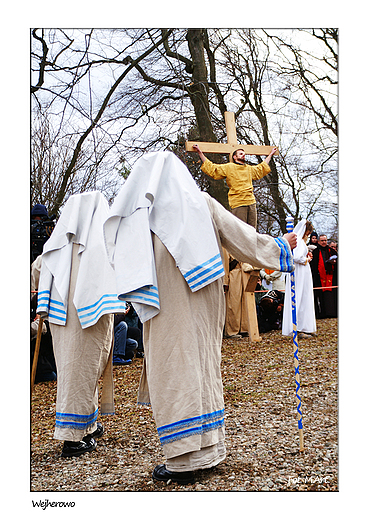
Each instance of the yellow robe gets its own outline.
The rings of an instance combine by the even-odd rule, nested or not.
[[[233,209],[240,206],[248,206],[257,202],[253,193],[253,188],[252,181],[260,179],[272,171],[268,164],[264,161],[257,165],[240,165],[235,163],[215,164],[206,159],[201,167],[203,172],[215,179],[225,179],[229,188],[228,197],[230,207]]]

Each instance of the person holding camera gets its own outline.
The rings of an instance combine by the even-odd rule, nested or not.
[[[47,209],[44,205],[40,204],[35,204],[31,211],[31,263],[33,263],[39,255],[41,255],[43,251],[43,247],[45,243],[49,238],[55,226],[53,218],[55,216],[49,217]]]

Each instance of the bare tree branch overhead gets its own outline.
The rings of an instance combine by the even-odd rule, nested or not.
[[[337,193],[338,189],[337,150],[338,121],[337,110],[338,29],[333,29],[164,29],[33,29],[31,33],[32,153],[32,202],[42,202],[55,214],[71,193],[99,188],[109,200],[113,199],[136,159],[148,151],[170,149],[187,165],[199,186],[227,206],[227,187],[225,183],[208,178],[202,173],[196,155],[184,151],[184,141],[226,142],[224,111],[235,112],[238,143],[278,146],[281,154],[270,161],[272,173],[256,182],[254,187],[259,210],[259,231],[277,234],[285,230],[285,217],[291,214],[296,221],[303,217],[317,221],[316,226],[329,225],[332,236],[337,230]],[[228,156],[215,155],[209,158],[215,162],[227,162]],[[264,157],[250,157],[250,163],[260,162]]]

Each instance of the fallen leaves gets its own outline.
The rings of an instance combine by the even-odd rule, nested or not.
[[[105,435],[97,441],[99,445],[95,451],[73,459],[60,458],[62,443],[53,439],[55,416],[56,382],[35,384],[32,400],[32,437],[31,490],[36,491],[158,491],[184,490],[211,491],[235,490],[240,491],[333,491],[338,489],[338,394],[337,319],[317,321],[318,328],[316,337],[299,340],[301,391],[305,452],[299,452],[293,361],[292,339],[282,336],[280,330],[262,334],[262,342],[252,343],[246,338],[238,340],[224,339],[222,351],[222,368],[226,414],[226,437],[227,459],[216,468],[199,472],[196,484],[184,486],[153,481],[151,473],[155,465],[164,462],[151,409],[137,406],[137,391],[143,359],[135,359],[132,365],[114,367],[116,412],[114,416],[104,416],[99,419],[105,425]]]

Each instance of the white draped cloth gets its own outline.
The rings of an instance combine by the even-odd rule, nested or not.
[[[306,220],[302,219],[296,226],[293,231],[297,234],[297,247],[293,250],[293,254],[295,266],[294,277],[295,275],[295,294],[297,322],[297,331],[301,332],[312,333],[316,333],[316,324],[314,304],[313,285],[311,269],[307,260],[308,248],[303,239],[306,227]],[[291,297],[291,278],[290,274],[286,274],[285,289],[285,295],[282,326],[282,334],[288,336],[293,334],[292,306]]]
[[[73,244],[78,244],[79,267],[73,300],[82,329],[95,325],[100,317],[106,314],[124,312],[125,305],[117,299],[117,295],[114,272],[110,264],[106,253],[103,232],[103,224],[108,215],[109,207],[107,201],[100,192],[94,191],[71,196],[64,207],[51,236],[44,246],[42,257],[42,264],[39,283],[38,302],[37,312],[51,323],[65,326],[67,315]]]
[[[120,299],[132,302],[142,323],[158,314],[160,310],[160,295],[158,291],[154,252],[152,242],[151,231],[157,236],[169,251],[192,292],[198,291],[224,275],[223,265],[207,205],[186,166],[172,152],[154,152],[141,157],[135,164],[128,178],[111,207],[109,217],[103,226],[109,260],[115,269],[118,294]]]

